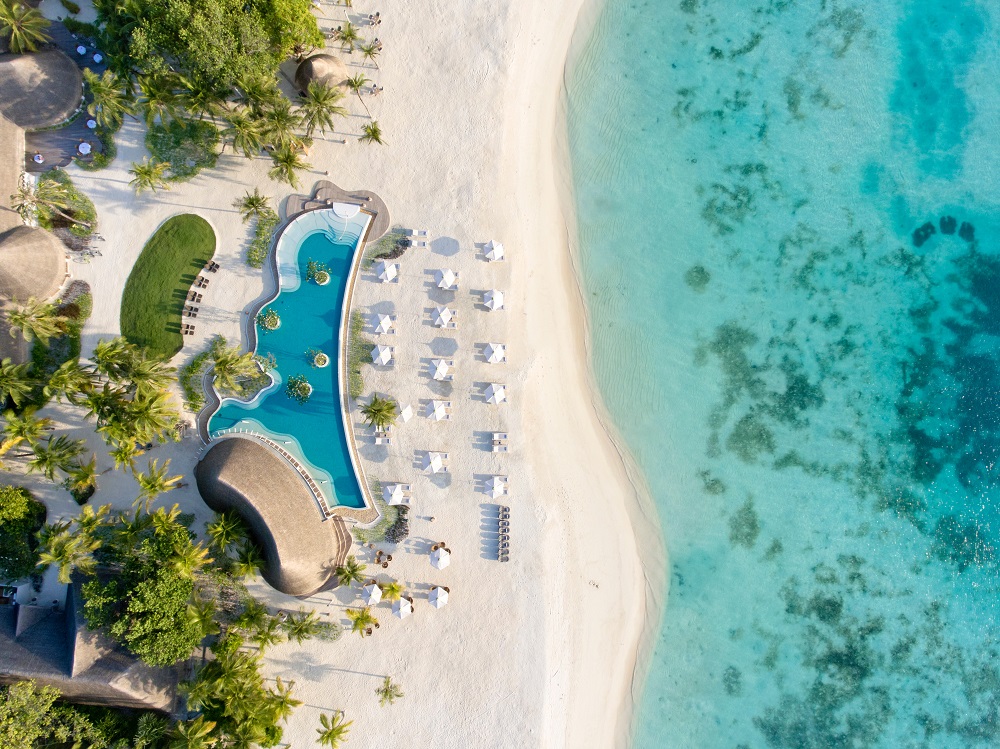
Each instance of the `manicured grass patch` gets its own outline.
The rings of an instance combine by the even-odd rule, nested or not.
[[[218,128],[210,122],[200,121],[181,122],[175,119],[166,126],[156,124],[146,132],[146,145],[155,160],[170,163],[168,181],[185,181],[191,179],[204,168],[211,168],[215,166],[218,156],[217,148],[220,138]]]
[[[181,312],[192,284],[200,271],[213,257],[216,244],[215,234],[208,222],[194,214],[183,214],[167,220],[149,240],[138,258],[126,283],[122,298],[120,323],[123,336],[129,341],[148,350],[151,355],[170,358],[184,345],[181,333]],[[197,324],[196,318],[190,321]]]

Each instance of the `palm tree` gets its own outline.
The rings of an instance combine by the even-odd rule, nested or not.
[[[236,110],[227,116],[228,127],[223,130],[222,136],[232,144],[235,151],[242,151],[246,158],[253,159],[261,150],[263,145],[260,121],[249,116],[244,110]]]
[[[237,93],[236,102],[250,109],[257,116],[270,106],[281,100],[282,95],[274,78],[257,75],[249,74],[240,78],[236,83],[235,88]]]
[[[110,451],[109,455],[113,458],[116,470],[120,470],[124,468],[135,471],[135,458],[145,453],[139,449],[134,439],[129,439],[116,443],[114,449]]]
[[[216,744],[217,740],[212,736],[216,723],[207,719],[203,716],[199,716],[191,721],[179,721],[172,729],[172,739],[169,745],[169,749],[208,749]]]
[[[317,127],[325,134],[327,128],[333,129],[333,116],[347,116],[348,110],[339,104],[344,95],[340,90],[321,81],[311,81],[302,99],[300,109],[308,138]]]
[[[382,599],[390,602],[400,600],[403,592],[403,588],[399,582],[395,581],[379,586],[382,594]]]
[[[152,713],[145,713],[138,718],[135,734],[133,738],[133,749],[147,749],[158,744],[166,733],[168,722],[163,718]]]
[[[361,412],[365,419],[366,423],[380,430],[394,423],[396,416],[397,402],[391,399],[383,398],[375,395],[370,402],[361,408]]]
[[[310,169],[311,165],[297,152],[288,147],[277,149],[272,155],[273,166],[267,174],[271,179],[286,182],[294,188],[298,187],[299,182],[296,174],[297,170]]]
[[[298,615],[291,615],[286,619],[284,624],[289,640],[293,640],[300,644],[304,641],[318,634],[322,629],[320,620],[315,611],[300,609]]]
[[[258,650],[262,651],[266,648],[284,641],[285,636],[282,630],[282,622],[274,616],[268,616],[254,632],[249,639],[258,646]]]
[[[252,217],[259,218],[267,213],[270,209],[268,197],[264,195],[255,187],[252,193],[248,191],[244,197],[236,199],[232,205],[238,209],[245,223]]]
[[[185,92],[183,97],[184,107],[189,114],[198,116],[199,121],[203,121],[205,116],[213,118],[225,112],[224,104],[227,97],[226,94],[199,77],[194,79],[181,76],[180,82]]]
[[[19,331],[24,339],[29,342],[36,337],[44,344],[48,344],[49,339],[65,332],[68,319],[58,314],[56,307],[52,303],[42,302],[32,297],[23,305],[19,305],[7,313],[7,320],[10,327],[10,335],[15,338]]]
[[[79,461],[68,471],[66,486],[73,493],[82,495],[91,489],[96,490],[98,473],[96,467],[96,455],[92,455],[91,460],[86,463]]]
[[[326,714],[321,714],[320,719],[321,727],[317,730],[320,735],[319,741],[321,745],[327,746],[331,749],[338,749],[349,733],[349,729],[354,721],[344,721],[344,712],[339,712],[331,718]]]
[[[147,512],[151,503],[158,495],[172,490],[181,479],[182,475],[167,476],[171,460],[166,459],[162,466],[158,466],[158,461],[155,459],[148,462],[148,472],[136,472],[134,475],[140,490],[140,496],[135,500],[134,505],[144,501]]]
[[[70,533],[68,522],[44,526],[38,535],[40,546],[39,566],[43,570],[54,564],[58,569],[58,579],[61,584],[68,584],[71,580],[72,570],[77,569],[86,574],[90,574],[97,565],[92,554],[101,544],[100,540],[81,533]]]
[[[159,162],[145,157],[142,163],[133,162],[132,167],[129,172],[133,177],[129,184],[139,193],[147,189],[154,191],[161,188],[166,188],[166,180],[164,175],[170,166],[170,162]]]
[[[178,92],[181,82],[177,74],[166,72],[159,72],[146,75],[142,75],[137,78],[140,93],[139,106],[144,111],[147,127],[151,127],[158,116],[164,126],[169,118],[176,118],[180,112],[183,101]]]
[[[359,562],[354,555],[349,555],[346,559],[343,565],[336,567],[335,572],[339,584],[349,588],[354,582],[361,582],[365,579],[363,573],[367,565]]]
[[[170,563],[179,576],[190,579],[194,578],[197,571],[214,561],[209,555],[209,551],[200,542],[196,544],[189,541],[184,545],[175,549],[170,559]]]
[[[302,704],[302,701],[293,698],[291,688],[294,682],[291,682],[286,685],[279,675],[276,679],[276,686],[275,690],[268,690],[269,698],[269,703],[273,710],[275,715],[275,722],[287,720],[291,715],[294,709]]]
[[[246,538],[246,528],[237,515],[228,511],[216,515],[214,520],[206,525],[206,529],[213,546],[220,552],[225,554],[229,547],[234,545]]]
[[[32,447],[41,440],[43,433],[51,428],[52,422],[51,418],[35,418],[36,408],[28,407],[19,414],[10,409],[3,414],[5,422],[3,429],[4,439],[0,447],[0,455],[4,454],[19,444],[23,442]]]
[[[56,470],[69,471],[74,461],[85,449],[85,441],[81,439],[77,440],[72,440],[63,435],[55,438],[49,437],[44,445],[40,443],[33,445],[33,456],[26,466],[29,473],[40,472],[50,480],[55,480]]]
[[[349,89],[356,94],[363,105],[370,119],[371,114],[361,95],[361,91],[363,88],[369,81],[363,74],[359,73],[351,77],[347,78],[346,83]]]
[[[334,38],[341,43],[343,51],[353,52],[355,46],[359,44],[361,40],[357,27],[353,25],[350,21],[346,21],[334,34]]]
[[[107,69],[100,77],[88,68],[83,70],[83,77],[91,95],[91,100],[87,107],[87,111],[103,127],[115,130],[122,124],[125,115],[134,115],[136,110],[134,100],[129,89],[129,84],[112,71]]]
[[[135,347],[122,337],[118,337],[108,341],[101,339],[95,347],[93,357],[98,372],[113,380],[118,381],[124,379],[131,370],[138,354]]]
[[[365,142],[376,143],[381,145],[385,145],[382,132],[379,124],[377,120],[373,120],[372,122],[363,126],[363,134],[360,139],[361,142]]]
[[[359,49],[362,54],[363,59],[372,61],[371,62],[375,65],[376,69],[380,69],[376,59],[381,50],[375,43],[368,43],[368,44],[360,45]]]
[[[252,376],[260,372],[252,351],[241,353],[240,345],[229,347],[220,345],[212,348],[214,380],[217,389],[241,392],[243,388],[238,378]]]
[[[280,99],[263,112],[260,121],[263,141],[273,149],[278,150],[285,148],[301,149],[304,145],[302,139],[295,133],[296,129],[302,125],[302,115],[298,112],[293,110],[290,102],[285,99]]]
[[[113,414],[108,423],[97,429],[117,441],[131,437],[143,443],[155,441],[162,442],[176,433],[179,415],[173,406],[169,393],[165,390],[151,391],[138,391],[131,401],[125,401],[126,409],[123,415]]]
[[[66,361],[53,373],[43,387],[43,394],[49,398],[55,397],[58,402],[64,397],[71,403],[75,404],[79,403],[80,395],[89,392],[93,386],[92,373],[81,365],[78,359],[73,358]]]
[[[372,614],[369,606],[362,609],[347,609],[345,613],[352,623],[352,631],[357,632],[363,639],[367,634],[367,630],[379,622]]]
[[[264,562],[263,558],[255,545],[247,539],[238,546],[237,561],[234,570],[235,574],[240,577],[244,577],[255,575],[262,569]]]
[[[380,706],[384,706],[387,704],[392,704],[398,699],[402,698],[404,694],[400,686],[392,681],[390,677],[386,676],[380,686],[375,690],[379,698]]]
[[[14,364],[10,358],[5,358],[0,361],[0,406],[6,403],[8,398],[13,402],[15,406],[19,406],[32,392],[35,382],[29,373],[30,364]]]
[[[53,179],[48,179],[35,182],[29,180],[26,173],[22,173],[19,183],[17,193],[11,196],[12,206],[26,224],[31,221],[37,216],[40,207],[45,207],[65,219],[75,224],[88,228],[92,228],[91,224],[77,219],[64,211],[69,208],[70,196],[69,189],[65,184]]]
[[[111,509],[110,505],[102,505],[95,511],[91,505],[85,505],[82,509],[81,513],[76,519],[77,530],[88,538],[94,538],[97,529],[108,523],[106,519],[109,514]]]
[[[50,23],[38,10],[10,0],[1,0],[0,5],[0,36],[9,37],[8,47],[13,54],[20,54],[36,51],[38,45],[49,42],[50,38],[45,32]]]
[[[196,595],[186,609],[188,618],[198,626],[204,636],[208,636],[220,633],[220,628],[218,623],[215,619],[216,607],[214,602],[208,599],[204,599]]]
[[[149,358],[138,358],[131,366],[127,376],[130,386],[130,391],[135,393],[150,394],[166,389],[175,379],[174,374],[176,370],[161,361]]]

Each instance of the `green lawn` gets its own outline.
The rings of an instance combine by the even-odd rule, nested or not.
[[[182,346],[181,314],[187,295],[202,268],[213,256],[216,244],[214,231],[204,218],[191,214],[184,214],[168,219],[148,241],[136,262],[125,286],[122,299],[120,324],[122,335],[132,343],[148,349],[151,354],[170,359]],[[189,321],[197,325],[197,318]]]

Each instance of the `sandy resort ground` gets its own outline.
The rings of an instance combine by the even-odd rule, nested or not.
[[[388,290],[362,274],[355,302],[365,312],[391,307],[402,323],[393,340],[401,355],[395,369],[369,376],[370,384],[408,400],[417,412],[388,451],[377,451],[359,428],[360,450],[376,477],[413,484],[410,537],[395,553],[387,574],[402,581],[416,600],[416,614],[400,622],[384,604],[376,609],[383,626],[368,640],[346,632],[338,642],[277,646],[267,657],[267,672],[293,681],[302,705],[287,724],[286,739],[293,747],[313,746],[319,712],[343,708],[354,722],[349,745],[443,747],[604,747],[622,743],[628,729],[636,658],[661,606],[663,558],[657,532],[615,446],[600,423],[587,370],[584,312],[573,271],[560,192],[568,183],[559,148],[561,73],[582,0],[447,3],[434,1],[381,7],[368,0],[355,0],[352,15],[382,11],[380,69],[361,70],[386,90],[365,100],[384,130],[387,146],[364,145],[356,140],[366,119],[357,98],[348,102],[353,114],[313,147],[303,189],[325,177],[348,189],[369,188],[385,198],[396,224],[429,230],[430,247],[403,255],[400,282]],[[118,160],[103,172],[69,171],[98,208],[104,242],[91,264],[71,263],[73,275],[92,284],[95,308],[84,335],[84,350],[119,332],[118,305],[130,266],[157,225],[176,213],[195,212],[217,230],[219,270],[203,300],[196,330],[174,362],[180,367],[216,334],[240,341],[244,310],[265,291],[261,273],[248,268],[241,258],[250,235],[230,203],[255,185],[281,202],[292,190],[267,179],[267,163],[224,154],[215,170],[165,192],[135,196],[129,186],[128,166],[143,157],[142,126],[130,121],[120,134]],[[459,271],[459,327],[454,331],[457,377],[449,395],[454,419],[440,424],[425,417],[421,400],[437,397],[427,372],[427,310],[439,302],[430,273],[446,266]],[[492,503],[476,482],[493,473],[511,477],[511,561],[501,565],[484,542],[484,503]],[[164,497],[205,520],[209,515],[190,477],[202,445],[193,433],[179,444],[157,447],[149,457],[169,458],[188,484]],[[417,448],[450,452],[450,479],[433,481],[411,464]],[[94,500],[129,507],[136,491],[131,476],[110,472]],[[335,621],[359,601],[356,591],[337,590],[305,601]],[[471,440],[471,432],[496,428],[510,434],[510,453],[496,456]],[[76,509],[65,491],[32,481],[54,519]],[[479,382],[508,384],[509,403],[489,409],[475,398]],[[506,293],[506,310],[490,314],[477,307],[474,291],[496,286]],[[373,692],[384,674],[402,684],[406,697],[381,709]],[[476,359],[477,343],[507,343],[508,362],[494,366]],[[428,546],[443,539],[454,553],[452,565],[440,572],[429,565]],[[506,263],[486,264],[475,246],[496,237],[509,251]],[[451,588],[450,605],[437,611],[425,599],[432,583]],[[324,2],[319,12],[322,29],[342,22],[346,8]],[[259,583],[256,591],[285,608],[300,605]],[[90,448],[101,446],[90,431]],[[354,549],[367,562],[369,550]]]

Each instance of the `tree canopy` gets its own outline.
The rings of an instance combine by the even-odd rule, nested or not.
[[[25,488],[4,485],[0,490],[0,582],[7,582],[26,577],[33,571],[40,556],[33,536],[43,523],[46,515],[45,507],[34,499]]]
[[[219,90],[230,90],[238,79],[272,73],[293,51],[322,45],[323,39],[310,9],[310,0],[215,0],[208,2],[197,0],[95,0],[99,24],[103,29],[104,45],[117,72],[124,75],[165,73],[175,70],[198,86]]]

